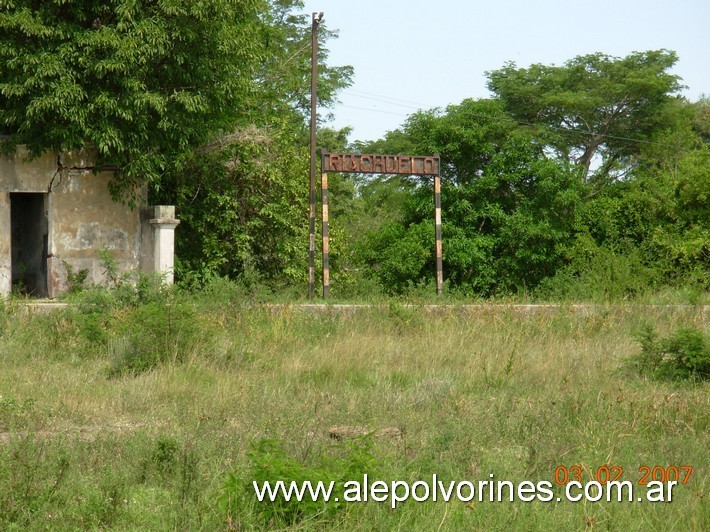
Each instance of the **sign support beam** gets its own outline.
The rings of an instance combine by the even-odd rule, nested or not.
[[[328,178],[326,172],[322,172],[321,177],[322,220],[322,276],[323,298],[326,299],[329,295],[330,276],[329,257],[329,215],[328,192]]]
[[[436,285],[437,295],[441,295],[443,292],[443,280],[442,235],[441,199],[441,194],[440,175],[438,174],[434,176],[434,191],[435,213],[435,232],[436,268]]]
[[[327,189],[327,173],[332,172],[390,174],[433,176],[434,186],[435,220],[435,231],[436,289],[438,296],[443,293],[442,219],[441,198],[441,181],[440,158],[438,154],[431,156],[388,155],[368,154],[332,153],[321,150],[321,155],[323,222],[323,298],[328,296],[330,283],[329,270],[328,206]]]

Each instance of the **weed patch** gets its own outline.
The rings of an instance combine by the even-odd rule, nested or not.
[[[322,456],[313,463],[308,464],[289,455],[280,443],[274,440],[264,439],[253,445],[248,453],[249,467],[243,478],[232,473],[228,474],[223,485],[220,501],[222,511],[226,514],[228,522],[235,523],[239,516],[238,508],[251,506],[261,524],[271,527],[293,526],[305,521],[320,522],[333,520],[337,513],[345,508],[343,500],[344,484],[349,480],[360,478],[365,474],[377,474],[378,464],[372,453],[368,437],[359,437],[349,443],[340,457]],[[287,489],[292,485],[300,485],[309,480],[314,488],[319,481],[327,487],[332,480],[336,483],[329,502],[322,499],[315,502],[306,496],[299,502],[294,496],[287,500],[281,492],[276,499],[258,502],[254,484],[261,490],[266,481],[274,487],[277,481],[282,481]]]
[[[652,327],[646,325],[638,335],[638,339],[641,345],[641,353],[630,359],[631,364],[642,373],[658,379],[681,380],[693,379],[700,380],[710,380],[710,339],[699,329],[688,327],[680,328],[667,337],[660,337]]]
[[[129,375],[136,375],[164,363],[180,364],[186,361],[190,355],[205,339],[205,331],[198,322],[196,311],[189,305],[178,302],[154,302],[132,309],[124,319],[115,326],[116,333],[109,343],[109,376],[114,377]]]

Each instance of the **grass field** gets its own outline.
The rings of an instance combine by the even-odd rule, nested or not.
[[[68,310],[30,314],[13,302],[0,308],[0,527],[4,529],[263,529],[267,528],[401,530],[710,530],[708,497],[709,399],[707,383],[657,382],[636,374],[622,361],[640,350],[635,334],[648,323],[663,334],[688,325],[708,332],[708,313],[697,307],[600,306],[584,310],[565,307],[534,313],[493,306],[465,312],[454,307],[436,313],[397,304],[348,312],[307,312],[294,307],[249,308],[217,296],[126,306],[76,304]],[[584,480],[604,465],[623,467],[623,478],[638,487],[641,466],[694,466],[689,483],[675,487],[672,503],[626,502],[405,502],[392,511],[387,503],[350,503],[340,506],[271,508],[240,489],[256,475],[268,476],[269,467],[290,479],[368,472],[373,479],[415,481],[436,475],[447,481],[502,479],[514,482],[553,480],[557,466],[582,466]],[[328,437],[330,427],[372,430],[372,434],[357,439]],[[273,452],[255,450],[263,439],[270,440]],[[381,436],[379,429],[398,429]]]

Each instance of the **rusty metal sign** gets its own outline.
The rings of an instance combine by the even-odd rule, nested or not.
[[[436,156],[381,155],[371,154],[355,154],[322,152],[322,172],[372,173],[418,175],[440,175],[440,158]]]
[[[440,165],[439,155],[427,156],[387,155],[363,154],[331,153],[321,150],[321,166],[322,174],[321,179],[323,235],[323,296],[328,297],[330,281],[328,215],[328,172],[334,172],[427,175],[433,176],[434,186],[436,258],[436,278],[437,294],[443,294],[443,272]]]

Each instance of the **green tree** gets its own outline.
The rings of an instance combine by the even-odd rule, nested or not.
[[[275,124],[269,127],[248,126],[205,146],[184,163],[180,171],[167,173],[160,193],[178,204],[181,222],[176,243],[176,252],[179,258],[176,274],[181,280],[189,279],[199,284],[211,276],[242,277],[249,283],[273,280],[289,281],[305,280],[305,270],[307,243],[307,186],[308,164],[307,149],[292,142],[290,127]]]
[[[658,136],[659,143],[652,154],[648,153],[642,164],[627,179],[610,184],[590,195],[579,210],[574,239],[564,249],[565,264],[543,288],[542,293],[563,298],[586,299],[611,299],[628,298],[666,287],[679,287],[694,293],[709,289],[710,274],[710,213],[708,209],[710,194],[710,150],[705,146],[671,149],[675,141],[686,137],[686,131],[671,131],[666,137]]]
[[[710,192],[705,98],[693,104],[673,95],[680,87],[678,77],[667,73],[676,61],[675,53],[663,50],[632,54],[622,59],[596,54],[575,58],[561,67],[536,65],[520,70],[512,64],[488,74],[493,100],[465,100],[460,104],[410,115],[404,127],[365,147],[370,151],[401,151],[420,154],[439,152],[442,159],[442,198],[445,276],[451,288],[472,294],[487,295],[525,292],[563,298],[594,299],[625,298],[669,285],[707,290],[710,268],[710,215],[707,208]],[[431,278],[433,270],[431,184],[425,179],[404,179],[411,184],[395,202],[387,204],[390,222],[363,232],[358,243],[366,269],[391,291]]]
[[[653,133],[664,126],[663,120],[668,117],[662,110],[681,87],[678,76],[668,73],[678,59],[673,51],[659,50],[633,53],[623,58],[618,58],[599,53],[577,57],[560,66],[533,65],[527,68],[517,68],[514,63],[508,63],[503,68],[488,73],[488,87],[517,121],[530,126],[541,139],[561,156],[580,166],[585,180],[591,176],[594,160],[598,165],[595,175],[605,178],[628,171],[643,143],[651,140]]]
[[[705,143],[710,143],[710,97],[703,95],[699,100],[692,105],[694,113],[693,122],[693,126],[695,130],[701,137]]]
[[[251,272],[266,278],[295,278],[301,252],[307,241],[301,221],[306,219],[307,150],[308,134],[304,118],[309,95],[311,18],[301,12],[302,0],[208,0],[193,2],[182,0],[97,2],[93,0],[20,0],[3,3],[0,18],[0,131],[6,135],[4,149],[9,152],[18,144],[27,144],[33,154],[93,145],[98,153],[97,166],[117,170],[110,187],[114,199],[137,203],[145,182],[154,201],[176,204],[183,223],[177,234],[178,273],[236,275]],[[320,104],[324,109],[333,103],[338,90],[350,83],[352,67],[328,67],[326,41],[336,35],[324,26],[320,29]]]
[[[402,131],[394,135],[400,145],[405,139],[416,153],[440,153],[442,160],[442,199],[445,276],[450,286],[464,292],[486,295],[530,290],[544,278],[552,275],[563,262],[563,252],[571,237],[583,192],[583,185],[576,170],[567,163],[548,156],[540,143],[516,124],[496,100],[465,100],[459,105],[451,105],[444,111],[420,112],[410,117]],[[384,287],[391,291],[403,290],[410,282],[416,283],[431,279],[434,268],[433,237],[433,193],[431,181],[423,178],[402,189],[407,194],[389,206],[391,222],[366,235],[361,245],[361,257]],[[388,147],[386,138],[379,143],[386,151]]]
[[[258,113],[251,118],[257,122],[263,122],[265,116],[281,116],[285,113],[291,115],[296,111],[294,118],[296,122],[308,116],[310,112],[311,39],[311,13],[301,13],[304,6],[303,0],[270,0],[271,8],[261,17],[265,23],[263,35],[267,55],[261,66],[258,77],[260,91]],[[353,70],[352,66],[334,66],[328,64],[329,52],[327,44],[330,40],[337,38],[338,32],[328,28],[327,17],[318,26],[318,104],[321,110],[330,108],[335,102],[338,92],[352,83]],[[323,122],[330,118],[327,114],[319,117],[319,122]]]
[[[175,203],[182,220],[176,243],[179,259],[178,278],[201,281],[212,275],[241,277],[249,282],[264,282],[304,280],[307,248],[308,148],[309,137],[305,117],[310,87],[311,16],[297,13],[304,6],[300,0],[273,0],[269,11],[263,14],[262,37],[266,53],[256,75],[255,89],[250,99],[255,105],[242,107],[240,120],[233,128],[213,136],[211,141],[183,157],[181,164],[170,167],[152,193],[155,202]],[[319,33],[319,104],[322,109],[332,105],[338,91],[350,83],[351,67],[328,67],[326,41],[336,34],[321,26]],[[330,131],[326,129],[321,137],[336,143],[346,142],[348,130]],[[333,257],[337,266],[339,237],[334,227]]]
[[[97,2],[93,0],[19,0],[4,3],[0,12],[0,123],[0,132],[6,134],[4,149],[9,152],[18,144],[27,144],[34,155],[46,150],[73,149],[89,144],[98,149],[98,165],[118,169],[110,188],[115,198],[135,200],[137,188],[147,182],[157,183],[166,170],[190,156],[190,151],[222,134],[230,134],[234,128],[291,117],[295,135],[304,140],[303,116],[310,72],[310,17],[293,12],[303,7],[302,0],[207,0],[192,3],[182,0]],[[330,68],[326,65],[327,51],[324,47],[321,51],[321,104],[331,105],[338,90],[350,83],[351,67]],[[323,27],[321,35],[322,44],[334,34]]]
[[[266,54],[261,36],[264,25],[258,16],[268,8],[263,0],[206,0],[199,2],[176,0],[137,2],[130,0],[99,2],[92,0],[16,0],[3,3],[0,20],[0,127],[8,137],[5,148],[9,150],[19,143],[27,144],[35,155],[48,149],[71,149],[90,144],[97,148],[100,165],[114,165],[119,171],[111,189],[116,197],[135,191],[135,186],[158,179],[169,163],[204,141],[214,132],[232,127],[244,106],[254,106],[255,75]]]
[[[467,184],[477,180],[512,130],[517,129],[517,125],[499,101],[488,99],[465,99],[460,104],[448,106],[444,112],[436,110],[420,112],[411,116],[405,124],[404,129],[412,144],[412,148],[420,154],[439,153],[443,160],[442,167],[442,178],[450,183],[459,184]]]

